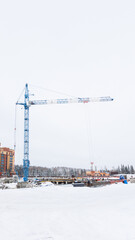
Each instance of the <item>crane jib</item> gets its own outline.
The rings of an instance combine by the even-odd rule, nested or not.
[[[82,103],[97,102],[102,102],[113,101],[113,98],[107,97],[99,97],[95,98],[77,98],[61,99],[55,99],[41,100],[37,100],[29,101],[27,104],[28,107],[32,105],[39,105],[54,104],[62,104],[77,103]],[[21,103],[20,105],[25,105]],[[19,104],[18,102],[17,104]]]

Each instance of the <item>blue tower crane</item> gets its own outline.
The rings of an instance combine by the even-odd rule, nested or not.
[[[29,95],[28,84],[25,85],[25,86],[24,103],[18,103],[17,101],[16,105],[23,105],[24,107],[24,152],[23,167],[24,177],[24,181],[27,181],[28,180],[29,170],[29,162],[30,164],[29,159]]]
[[[59,99],[41,100],[29,100],[29,93],[28,84],[26,84],[25,87],[24,101],[23,103],[19,102],[16,103],[16,105],[23,105],[24,107],[24,152],[23,167],[24,179],[25,183],[28,179],[29,173],[29,167],[30,163],[29,158],[29,107],[33,105],[37,105],[52,104],[62,104],[75,103],[79,103],[98,102],[104,102],[113,101],[113,98],[109,97],[105,97],[87,98],[73,98]]]

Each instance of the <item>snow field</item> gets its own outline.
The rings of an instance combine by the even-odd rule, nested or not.
[[[41,187],[29,189],[14,189],[0,190],[0,232],[2,240],[59,240],[83,240],[87,239],[98,240],[112,240],[116,239],[123,240],[131,240],[135,239],[135,230],[134,226],[135,216],[135,184],[128,184],[126,185],[121,183],[98,188],[79,187],[75,188],[69,185]]]

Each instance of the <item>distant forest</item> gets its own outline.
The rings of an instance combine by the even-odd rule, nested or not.
[[[114,171],[118,172],[118,174],[134,174],[135,172],[133,165],[127,165],[129,166],[120,165],[122,166],[117,166],[119,167],[114,170],[110,170],[113,172]]]
[[[81,176],[83,177],[87,176],[86,173],[86,172],[91,170],[86,169],[69,168],[67,167],[55,167],[49,168],[37,166],[30,166],[29,171],[29,177],[57,177],[77,177]],[[105,171],[110,172],[110,175],[117,174],[134,174],[135,172],[134,167],[131,165],[126,166],[122,165],[116,168],[110,169],[111,170],[104,168],[106,169],[99,170],[103,172]],[[23,166],[21,165],[15,165],[15,171],[18,176],[21,177],[23,176]]]

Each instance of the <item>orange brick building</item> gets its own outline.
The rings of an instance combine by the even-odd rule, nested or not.
[[[11,176],[16,173],[14,171],[14,166],[15,154],[14,150],[4,147],[5,148],[0,147],[0,176]]]

